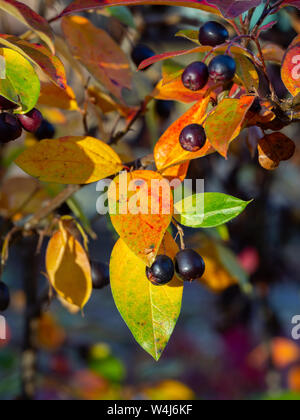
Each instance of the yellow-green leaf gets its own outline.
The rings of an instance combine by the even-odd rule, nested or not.
[[[24,151],[16,160],[16,164],[27,173],[43,181],[64,184],[86,184],[94,182],[112,175],[119,172],[123,166],[119,157],[112,149],[112,148],[100,140],[92,137],[70,137],[55,139],[47,139],[40,142]]]
[[[113,250],[110,263],[110,273],[112,292],[117,307],[121,315],[137,341],[143,349],[153,356],[155,360],[159,360],[165,347],[167,344],[176,324],[181,309],[181,305],[183,288],[183,282],[179,281],[175,276],[170,284],[162,286],[154,286],[148,280],[146,274],[146,264],[133,253],[122,239],[119,239]],[[164,239],[159,252],[162,254],[166,254],[172,258],[176,255],[179,250],[175,242],[168,232]]]

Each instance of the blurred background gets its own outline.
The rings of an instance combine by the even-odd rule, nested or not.
[[[207,262],[207,274],[203,281],[185,287],[182,311],[175,331],[161,360],[158,364],[139,347],[116,309],[109,286],[94,293],[82,315],[54,299],[38,322],[38,386],[37,399],[116,399],[231,399],[300,399],[300,342],[292,339],[292,317],[300,313],[300,198],[299,179],[300,161],[298,125],[292,125],[283,131],[298,144],[293,160],[284,163],[274,172],[264,170],[248,150],[246,132],[234,143],[228,161],[215,154],[192,162],[188,177],[205,179],[205,191],[217,191],[254,201],[242,215],[226,227],[208,232],[186,229],[187,243],[201,251]],[[192,47],[189,41],[173,37],[180,29],[197,28],[212,17],[205,13],[191,9],[144,5],[113,13],[106,9],[100,13],[84,13],[94,24],[107,30],[129,56],[134,45],[140,41],[158,53]],[[12,246],[3,279],[11,289],[12,301],[7,313],[8,339],[0,342],[0,400],[19,399],[21,386],[20,357],[24,343],[25,304],[24,286],[34,272],[39,273],[38,284],[41,297],[46,288],[44,257],[47,240],[43,243],[41,255],[28,257],[28,250],[34,250],[37,244],[31,237],[17,239]],[[115,147],[126,162],[150,153],[159,137],[190,105],[168,101],[153,100],[149,106],[149,111]],[[112,249],[117,239],[109,219],[96,214],[97,186],[93,184],[83,188],[75,197],[76,205],[85,216],[84,221],[98,237],[89,244],[91,260],[108,263]],[[0,205],[1,235],[7,224],[7,196],[13,194],[18,203],[20,191],[30,192],[34,185],[11,162],[23,144],[34,140],[28,136],[10,146],[2,154]],[[293,7],[280,11],[274,18],[279,22],[263,36],[264,43],[273,42],[284,51],[300,30],[300,14]],[[40,110],[55,127],[57,136],[82,134],[82,122],[76,112],[48,108],[40,104]],[[157,65],[142,73],[134,73],[134,91],[126,93],[128,102],[136,106],[153,88],[161,77],[161,67]],[[91,113],[88,120],[91,134],[107,140],[116,128],[116,115],[102,113],[96,117]],[[31,5],[49,18],[62,9],[65,2],[31,1]],[[18,35],[24,32],[24,28],[0,11],[0,32]],[[268,69],[280,99],[287,96],[278,65],[270,65]],[[69,83],[73,88],[79,103],[83,102],[83,92],[79,90],[75,72],[67,65]],[[73,207],[66,205],[58,211],[62,214],[72,213]],[[190,63],[194,57],[188,56],[181,62]],[[253,286],[252,294],[244,284]],[[60,33],[59,24],[54,24],[56,31]]]

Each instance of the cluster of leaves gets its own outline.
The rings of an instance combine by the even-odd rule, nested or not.
[[[83,78],[83,66],[93,79],[94,85],[83,84],[88,101],[96,113],[100,108],[103,113],[114,111],[124,118],[127,130],[140,115],[144,114],[151,99],[173,100],[193,104],[191,108],[168,128],[155,145],[154,156],[156,171],[130,168],[128,181],[141,180],[148,186],[153,179],[164,182],[164,179],[185,178],[191,161],[216,152],[226,158],[232,141],[238,137],[242,130],[258,126],[260,135],[251,143],[254,148],[258,148],[260,165],[271,170],[293,155],[294,143],[283,134],[275,132],[299,117],[296,110],[300,92],[300,39],[296,38],[283,57],[271,44],[261,48],[259,34],[273,25],[264,25],[264,18],[286,5],[300,6],[299,1],[267,2],[260,22],[250,31],[251,12],[262,0],[237,1],[201,0],[75,0],[61,13],[48,22],[24,4],[13,0],[0,0],[0,8],[14,16],[31,29],[30,36],[20,38],[10,35],[0,35],[1,54],[6,64],[6,79],[0,79],[0,95],[18,105],[17,113],[27,113],[38,104],[68,110],[87,112],[79,107],[72,89],[67,82],[64,66],[56,54],[64,56]],[[113,295],[119,311],[139,344],[158,361],[175,327],[181,308],[183,285],[175,276],[170,284],[160,287],[153,286],[146,277],[146,267],[151,265],[158,254],[166,254],[173,259],[179,249],[169,229],[172,223],[195,228],[215,228],[225,224],[241,213],[249,203],[236,198],[217,193],[204,193],[204,213],[191,215],[190,208],[197,199],[194,194],[188,203],[174,203],[171,190],[169,206],[172,210],[165,215],[163,194],[154,195],[149,187],[148,207],[154,200],[158,205],[160,214],[111,214],[111,222],[120,237],[112,253],[110,264],[110,278]],[[140,65],[140,69],[163,60],[162,78],[152,93],[139,108],[128,105],[123,97],[123,90],[132,88],[132,73],[130,60],[117,43],[103,30],[95,27],[87,18],[73,14],[86,10],[115,6],[152,4],[195,7],[223,17],[236,32],[234,39],[213,48],[199,44],[197,31],[182,31],[177,34],[197,44],[193,49],[165,53],[149,58]],[[115,176],[115,185],[119,185],[119,173],[129,167],[109,144],[86,134],[82,136],[71,136],[44,140],[28,147],[16,158],[15,163],[28,174],[46,183],[80,185]],[[90,298],[92,291],[92,276],[85,234],[79,224],[68,218],[54,218],[46,228],[53,232],[47,249],[46,264],[49,281],[60,297],[67,303],[82,309]],[[181,79],[184,67],[173,58],[197,52],[205,62],[220,54],[228,53],[234,58],[237,69],[235,78],[229,85],[217,84],[210,80],[202,90],[193,92],[183,86]],[[225,283],[229,285],[232,278],[245,280],[243,275],[231,273],[235,269],[232,255],[221,246],[204,242],[201,251],[208,264],[208,271],[213,279],[221,273]],[[282,62],[282,79],[293,98],[280,103],[270,83],[270,93],[266,98],[259,96],[259,83],[261,75],[267,79],[266,61]],[[184,151],[179,142],[180,133],[188,124],[203,124],[207,138],[205,145],[197,152]],[[48,211],[35,214],[23,224],[22,229],[33,230],[58,206],[69,197],[63,195],[64,201],[56,200]],[[50,23],[60,21],[64,40],[53,33]],[[1,262],[6,260],[8,241],[6,239]],[[43,44],[28,41],[33,33]],[[109,208],[118,207],[109,193]],[[241,18],[239,26],[234,19],[250,10],[249,14]],[[211,288],[217,290],[223,287],[215,281]],[[206,273],[204,283],[211,283]],[[82,234],[84,247],[81,243],[78,232]],[[252,42],[257,52],[249,48]],[[252,105],[258,100],[259,104],[257,108]],[[264,134],[270,128],[273,134]]]

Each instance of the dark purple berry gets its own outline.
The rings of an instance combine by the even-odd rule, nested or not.
[[[206,134],[204,129],[201,125],[197,124],[193,124],[186,126],[182,131],[180,135],[180,143],[182,148],[187,151],[192,152],[196,152],[198,151],[205,145],[206,141]]]
[[[205,271],[205,264],[203,259],[195,250],[191,249],[184,249],[177,254],[175,258],[175,270],[178,277],[183,281],[188,281],[190,282],[201,278]]]
[[[9,307],[10,301],[10,293],[8,288],[5,283],[4,283],[0,281],[0,311],[4,311]]]
[[[217,22],[213,21],[210,21],[206,23],[200,28],[199,35],[199,40],[202,45],[207,46],[215,47],[216,46],[225,43],[229,38],[229,34],[227,30],[224,26]]]
[[[195,62],[191,64],[184,70],[184,71],[182,75],[182,82],[185,87],[190,90],[195,91],[201,90],[207,83],[208,81],[209,76],[208,69],[205,63],[201,62]]]
[[[97,290],[103,289],[105,287],[110,283],[109,269],[107,265],[99,262],[93,261],[91,261],[91,268],[92,276],[93,288]]]
[[[230,81],[234,78],[236,70],[236,64],[234,60],[231,56],[227,55],[219,55],[214,58],[211,61],[208,68],[210,78],[218,82],[226,82]]]
[[[171,258],[165,255],[159,255],[156,259],[151,267],[147,267],[146,272],[147,277],[149,281],[153,284],[158,286],[168,284],[173,278],[175,273],[174,264]]]
[[[15,140],[21,136],[22,134],[22,128],[18,121],[16,117],[8,113],[3,112],[5,113],[0,114],[0,143],[7,143],[11,141]]]
[[[43,117],[40,111],[35,108],[26,114],[21,114],[17,115],[19,121],[22,126],[25,130],[29,132],[34,133],[39,129],[43,121]]]
[[[55,134],[55,129],[54,127],[48,120],[44,119],[43,120],[38,130],[34,133],[35,137],[39,140],[47,139],[51,139],[54,138]]]
[[[0,95],[0,109],[3,110],[12,110],[18,108],[18,105],[12,102],[4,97]]]
[[[139,67],[141,63],[145,60],[154,56],[155,54],[153,50],[147,46],[143,44],[138,44],[133,50],[131,54],[131,57],[137,68],[138,67]]]

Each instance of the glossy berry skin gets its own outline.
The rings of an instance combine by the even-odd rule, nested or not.
[[[236,71],[236,64],[234,60],[231,56],[227,55],[219,55],[214,58],[211,61],[208,68],[210,78],[217,82],[226,82],[230,81],[234,78]]]
[[[165,255],[158,255],[151,268],[147,267],[146,272],[147,277],[150,282],[154,285],[158,286],[168,284],[173,278],[175,273],[174,264],[171,258]]]
[[[8,288],[5,283],[4,283],[0,281],[0,311],[4,311],[9,307],[10,301],[10,293]]]
[[[205,145],[206,141],[206,134],[204,129],[201,125],[197,124],[193,124],[186,126],[182,131],[180,135],[180,143],[182,148],[187,151],[192,152],[196,152],[198,151]]]
[[[209,76],[208,69],[205,63],[201,62],[195,62],[191,64],[184,70],[184,71],[182,75],[182,82],[184,86],[188,89],[192,91],[196,91],[200,90],[207,84]]]
[[[229,38],[229,34],[227,30],[224,26],[217,22],[213,21],[210,21],[206,23],[200,28],[199,35],[199,40],[202,45],[207,46],[215,47],[216,46],[225,43]]]
[[[18,105],[12,102],[4,97],[0,95],[0,109],[3,110],[12,110],[18,108]]]
[[[43,120],[40,126],[36,132],[34,133],[36,138],[39,140],[47,139],[51,139],[54,138],[55,134],[55,128],[48,120],[44,119]]]
[[[98,290],[102,289],[107,286],[110,282],[109,269],[107,265],[99,262],[93,261],[91,261],[91,266],[93,289]]]
[[[7,143],[11,141],[15,140],[21,136],[22,132],[22,128],[18,121],[16,117],[8,113],[3,112],[5,113],[0,114],[0,143]]]
[[[191,282],[195,280],[200,279],[203,275],[205,271],[205,264],[203,259],[195,250],[191,249],[184,249],[177,254],[175,258],[175,270],[178,277],[183,281],[187,281]]]
[[[147,46],[143,44],[138,44],[133,50],[131,56],[133,62],[135,63],[136,67],[139,67],[141,63],[145,60],[154,56],[155,54],[153,50]],[[149,65],[148,69],[150,67]]]
[[[20,123],[25,130],[29,132],[34,133],[39,129],[43,121],[43,117],[40,111],[35,108],[26,114],[20,114],[17,116]]]

